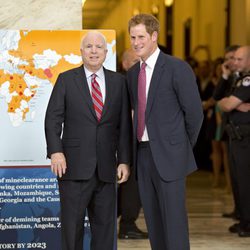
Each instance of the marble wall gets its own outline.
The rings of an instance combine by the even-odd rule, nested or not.
[[[26,29],[30,30],[33,29],[40,30],[77,30],[82,29],[82,0],[0,0],[0,29]]]

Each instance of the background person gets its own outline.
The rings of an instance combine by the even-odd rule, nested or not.
[[[144,239],[148,238],[148,234],[142,231],[137,227],[136,222],[137,218],[138,218],[141,207],[141,203],[139,195],[138,186],[136,181],[134,168],[132,167],[130,176],[127,182],[120,184],[118,190],[118,215],[120,215],[119,228],[118,239]],[[139,61],[139,58],[131,48],[125,50],[122,56],[122,62],[121,60],[122,67],[125,72],[132,66]]]
[[[228,119],[227,130],[229,137],[229,145],[230,161],[232,165],[232,175],[234,176],[237,187],[237,197],[240,223],[236,223],[229,227],[229,231],[232,233],[237,233],[241,237],[250,237],[250,201],[249,196],[250,184],[249,180],[250,172],[249,162],[250,146],[250,97],[250,46],[242,46],[236,50],[234,57],[235,57],[235,64],[237,69],[241,76],[236,81],[234,89],[230,95],[219,100],[218,104],[223,111],[228,112]]]

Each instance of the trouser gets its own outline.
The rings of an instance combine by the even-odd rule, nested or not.
[[[235,163],[233,158],[232,143],[231,144],[232,140],[230,138],[227,143],[228,147],[229,166],[230,177],[231,181],[232,191],[233,195],[234,205],[235,206],[234,211],[237,217],[241,216],[240,215],[239,202],[239,194],[237,180],[235,172],[236,171],[235,168],[237,167]]]
[[[149,238],[152,250],[190,250],[189,242],[188,223],[185,202],[185,178],[167,182],[161,179],[154,163],[149,143],[140,143],[138,149],[138,158],[137,167],[139,190],[149,235]]]
[[[89,180],[62,180],[58,182],[59,186],[61,210],[62,250],[83,250],[84,221],[86,208],[88,210],[91,232],[91,250],[109,250],[113,249],[114,241],[114,230],[116,221],[115,214],[115,210],[116,192],[114,183],[105,183],[99,180],[96,174]]]
[[[134,167],[131,171],[131,172],[130,176],[127,182],[120,184],[120,186],[118,190],[118,212],[121,216],[120,223],[120,229],[126,231],[134,228],[135,226],[135,222],[138,217],[141,206],[141,203],[139,195],[138,185],[135,176],[135,174]]]
[[[249,159],[250,151],[250,137],[246,137],[241,140],[230,140],[230,150],[231,160],[233,164],[233,170],[232,174],[236,180],[237,184],[239,209],[240,213],[240,221],[241,225],[250,224],[250,197],[249,193],[250,189],[250,163]]]

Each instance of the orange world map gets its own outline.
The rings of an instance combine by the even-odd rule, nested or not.
[[[88,31],[84,30],[82,31],[9,31],[5,38],[11,40],[11,42],[4,44],[7,48],[1,54],[0,58],[2,62],[0,69],[0,95],[5,96],[8,106],[8,112],[12,121],[14,126],[20,125],[22,120],[24,121],[29,110],[29,102],[36,94],[37,90],[40,86],[42,80],[49,80],[51,84],[54,84],[59,73],[68,69],[81,65],[80,46],[81,37]],[[106,36],[108,44],[111,44],[113,53],[115,53],[115,44],[112,45],[114,37],[114,31],[101,31]]]
[[[0,30],[0,129],[1,133],[0,148],[0,166],[29,166],[48,165],[49,161],[46,157],[46,146],[44,132],[44,118],[47,105],[50,95],[59,73],[80,66],[82,63],[80,48],[81,39],[89,30],[73,31],[54,31],[42,30],[38,31],[12,30]],[[108,51],[106,59],[104,63],[105,68],[112,70],[116,70],[116,48],[115,31],[111,30],[100,30],[107,39],[107,47]]]

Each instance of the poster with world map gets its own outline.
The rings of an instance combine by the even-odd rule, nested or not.
[[[56,177],[50,170],[50,161],[46,159],[46,147],[44,129],[44,119],[47,106],[50,95],[59,73],[81,65],[82,61],[80,50],[81,39],[88,30],[76,31],[48,31],[0,30],[0,236],[0,249],[43,249],[54,250],[61,249],[60,230],[61,230],[58,186]],[[107,40],[108,53],[104,65],[108,69],[116,71],[116,49],[115,32],[111,30],[101,30]],[[91,234],[87,215],[83,223],[85,228],[84,249],[89,249]]]
[[[40,166],[49,165],[49,161],[46,158],[46,149],[44,131],[44,118],[47,105],[53,86],[59,73],[78,66],[82,64],[80,49],[80,43],[82,37],[88,30],[78,31],[38,31],[0,30],[0,131],[1,135],[0,146],[0,166]],[[116,70],[116,61],[115,32],[111,30],[101,30],[107,39],[108,53],[104,66],[111,70]]]

